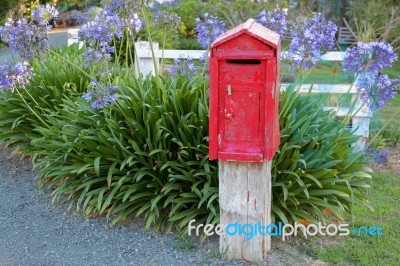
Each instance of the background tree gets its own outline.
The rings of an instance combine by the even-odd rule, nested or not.
[[[400,8],[400,1],[396,0],[350,0],[346,16],[349,21],[349,24],[353,29],[359,38],[374,40],[378,39],[388,41],[386,42],[391,43],[395,50],[400,50],[400,18],[399,14]]]

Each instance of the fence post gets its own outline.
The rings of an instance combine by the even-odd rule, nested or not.
[[[150,43],[146,41],[135,42],[135,75],[137,76],[141,75],[146,76],[150,74],[154,76],[155,75],[155,71],[153,57],[152,58]],[[157,69],[159,69],[159,60],[158,56],[159,44],[155,42],[153,42],[153,49],[155,53],[156,58],[155,60]]]
[[[360,151],[365,150],[367,144],[367,140],[369,136],[369,131],[370,117],[361,117],[356,115],[352,120],[352,128],[356,128],[355,133],[355,134],[360,136],[360,139],[356,142],[355,147],[355,151]]]
[[[354,112],[356,112],[352,118],[352,128],[356,130],[353,132],[361,138],[356,142],[354,146],[356,151],[365,151],[367,145],[367,141],[369,137],[370,118],[372,117],[372,113],[369,108],[361,99],[360,95],[354,93],[351,101],[356,101]],[[356,80],[353,82],[355,83],[358,81]]]
[[[74,43],[78,43],[78,33],[79,29],[68,29],[67,45],[69,46],[73,44]]]

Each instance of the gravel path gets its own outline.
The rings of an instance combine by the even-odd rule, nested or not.
[[[192,250],[177,248],[174,235],[143,231],[143,220],[132,220],[115,226],[111,228],[105,218],[88,218],[74,212],[68,212],[65,205],[53,205],[47,192],[39,193],[31,167],[30,159],[15,155],[10,158],[10,150],[0,149],[0,204],[1,208],[0,217],[0,266],[17,265],[249,265],[241,261],[226,261],[215,256],[218,245],[218,238],[208,239],[206,243],[200,244],[197,239]],[[267,262],[258,265],[320,265],[319,263],[301,254],[286,243],[274,239],[270,257]]]

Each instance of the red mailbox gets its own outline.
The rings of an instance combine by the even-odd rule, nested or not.
[[[210,107],[209,130],[209,156],[211,160],[217,159],[221,160],[253,162],[271,161],[280,143],[279,122],[279,69],[280,35],[256,23],[254,19],[249,19],[248,21],[225,33],[212,44],[210,54]]]

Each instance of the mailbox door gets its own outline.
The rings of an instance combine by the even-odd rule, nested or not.
[[[228,160],[232,159],[246,161],[263,161],[264,134],[265,116],[265,60],[220,60],[219,65],[219,101],[218,134],[219,158],[223,160]]]

